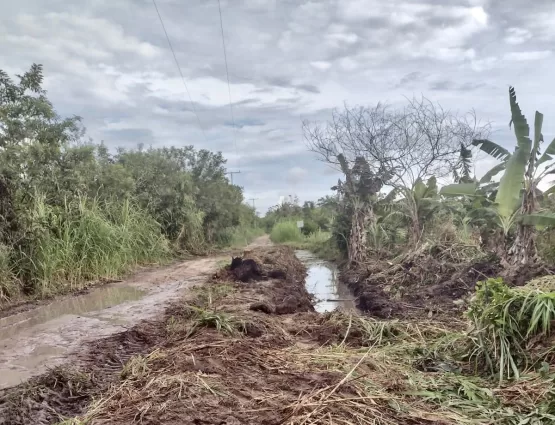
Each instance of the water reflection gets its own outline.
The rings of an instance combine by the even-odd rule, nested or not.
[[[338,278],[338,270],[335,265],[326,261],[320,259],[309,251],[303,250],[297,250],[295,255],[305,264],[308,273],[305,284],[307,289],[316,299],[315,307],[316,311],[321,312],[332,311],[339,307],[343,309],[350,310],[356,308],[354,298],[347,286],[340,282]]]
[[[86,294],[54,301],[50,304],[33,309],[29,311],[0,319],[0,340],[9,338],[24,330],[60,317],[67,314],[80,315],[90,312],[105,309],[125,302],[142,298],[145,294],[145,292],[136,288],[127,286],[102,287],[94,289]]]

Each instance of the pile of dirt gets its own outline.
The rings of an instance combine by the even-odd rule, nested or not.
[[[431,245],[423,244],[416,250],[410,252],[393,262],[377,260],[361,269],[355,270],[344,270],[340,277],[349,287],[357,297],[359,308],[372,316],[381,318],[398,317],[419,317],[438,315],[447,318],[466,309],[468,296],[473,292],[477,282],[491,277],[502,277],[510,286],[520,286],[532,278],[552,272],[539,263],[526,268],[504,268],[499,258],[493,255],[473,255],[475,251],[465,252],[466,247],[455,245]]]
[[[433,314],[451,314],[464,308],[464,297],[473,290],[477,281],[492,277],[499,276],[502,270],[499,260],[494,257],[480,257],[473,259],[469,256],[457,256],[453,247],[442,248],[438,246],[431,247],[425,244],[417,250],[411,252],[394,262],[377,261],[369,265],[363,270],[349,270],[342,273],[341,278],[350,288],[358,298],[358,307],[373,316],[381,318],[396,317],[416,317]]]
[[[249,309],[270,314],[290,314],[298,312],[314,311],[311,297],[304,285],[304,280],[306,276],[306,269],[295,255],[293,248],[281,246],[246,252],[243,257],[232,257],[231,263],[215,274],[212,281],[219,282],[230,280],[243,283],[266,281],[272,284],[259,287],[259,293],[265,294],[263,298],[251,304]]]

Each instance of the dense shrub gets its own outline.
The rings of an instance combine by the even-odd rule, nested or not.
[[[174,148],[118,150],[112,153],[102,144],[83,143],[84,131],[77,117],[65,119],[58,116],[42,88],[42,67],[35,65],[16,82],[0,69],[0,227],[0,302],[7,301],[23,291],[35,295],[44,295],[78,287],[89,280],[121,275],[134,265],[163,261],[172,254],[172,249],[197,253],[204,252],[209,245],[235,244],[253,239],[246,229],[256,223],[255,210],[244,204],[242,189],[229,183],[225,176],[225,160],[221,154],[195,149],[191,146]]]

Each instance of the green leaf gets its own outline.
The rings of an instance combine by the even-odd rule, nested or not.
[[[543,136],[541,132],[542,128],[543,120],[543,116],[540,112],[536,111],[534,122],[534,144],[531,153],[530,161],[535,162],[539,154],[539,148],[540,144],[543,140]]]
[[[549,145],[548,145],[543,154],[538,161],[536,165],[536,167],[538,167],[545,162],[553,159],[553,155],[555,155],[555,138],[554,138]]]
[[[501,171],[505,170],[506,166],[506,162],[502,162],[491,169],[479,180],[481,184],[485,183],[489,183],[493,177],[500,173]]]
[[[435,176],[431,176],[428,180],[427,182],[427,186],[426,197],[433,197],[437,196],[437,188],[438,190],[437,184],[437,180]]]
[[[399,192],[399,189],[395,188],[394,188],[385,196],[383,200],[385,203],[389,203],[394,201],[397,196]]]
[[[474,139],[472,142],[473,145],[478,147],[481,150],[487,153],[495,158],[505,162],[511,155],[510,152],[506,149],[495,143],[489,140],[485,139]]]
[[[460,184],[453,184],[447,185],[441,188],[440,194],[444,196],[476,196],[477,187],[477,183],[462,183]]]
[[[526,225],[535,226],[551,226],[555,225],[555,213],[547,212],[541,212],[537,213],[529,214],[522,216],[522,223]]]
[[[425,197],[426,193],[427,186],[424,184],[420,178],[418,178],[414,185],[413,191],[413,195],[416,202],[417,202],[424,197]]]
[[[520,108],[516,100],[516,94],[514,88],[510,87],[509,91],[510,97],[510,103],[511,109],[512,121],[514,125],[514,130],[517,141],[518,148],[524,150],[527,155],[529,155],[532,147],[532,143],[529,136],[530,134],[530,130],[529,126],[525,117],[522,113]]]
[[[530,158],[530,154],[532,143],[529,137],[529,128],[525,118],[522,114],[516,100],[516,96],[513,88],[509,88],[512,119],[518,146],[514,154],[511,155],[507,162],[505,172],[501,179],[495,201],[498,205],[498,212],[503,218],[507,219],[512,216],[519,206],[521,201],[520,196],[524,183],[526,167]]]

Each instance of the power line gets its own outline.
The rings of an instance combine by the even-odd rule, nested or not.
[[[225,41],[224,31],[223,26],[223,22],[221,6],[221,1],[217,0],[218,2],[218,6],[220,21],[222,41],[227,79],[229,100],[230,112],[233,126],[234,130],[234,144],[236,156],[237,156],[238,164],[240,164],[238,152],[237,147],[236,135],[237,129],[235,123],[232,103],[231,94],[229,73],[228,66],[227,55]]]
[[[169,46],[175,61],[176,65],[190,102],[193,111],[197,119],[197,121],[204,137],[205,141],[208,141],[203,127],[200,120],[190,93],[180,66],[175,52],[170,39],[157,5],[156,0],[152,0],[167,40]]]

